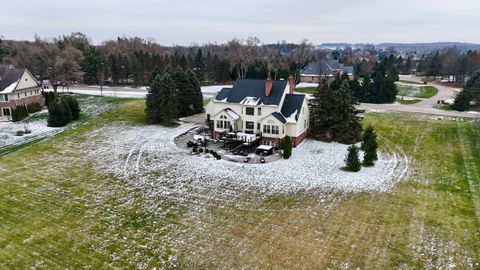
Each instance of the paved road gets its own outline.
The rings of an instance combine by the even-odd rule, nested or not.
[[[359,108],[369,111],[392,111],[405,112],[425,114],[437,115],[442,116],[463,117],[470,118],[480,118],[480,113],[476,112],[465,112],[449,111],[441,110],[433,108],[434,105],[436,105],[438,100],[452,99],[454,95],[455,91],[453,88],[447,87],[439,84],[433,83],[429,83],[426,85],[432,86],[438,89],[438,94],[430,98],[422,100],[422,101],[415,104],[404,105],[400,104],[378,104],[362,103]],[[417,82],[421,82],[420,77],[401,76],[401,80]]]

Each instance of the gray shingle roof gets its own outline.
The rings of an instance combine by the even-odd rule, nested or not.
[[[6,88],[16,82],[20,80],[25,70],[24,68],[12,68],[8,65],[0,65],[0,92],[1,92]]]
[[[273,115],[271,116],[273,116],[277,119],[282,123],[285,124],[287,121],[284,116],[280,113],[279,112],[275,112],[271,114]]]
[[[337,60],[327,60],[323,59],[320,61],[311,63],[304,68],[301,72],[302,75],[322,75],[327,76],[331,75],[332,76],[339,72],[349,73],[353,73],[353,66],[345,66]]]
[[[258,104],[271,105],[279,105],[280,102],[288,82],[285,80],[272,80],[272,89],[269,96],[265,96],[265,90],[266,80],[246,79],[241,79],[236,81],[232,88],[224,88],[219,92],[215,98],[215,100],[220,101],[225,101],[231,103],[238,103],[242,102],[245,98],[249,97],[258,98]]]
[[[286,118],[289,118],[296,110],[297,114],[295,116],[295,120],[298,120],[298,114],[300,113],[305,96],[306,95],[296,94],[286,94],[285,99],[282,107],[281,110],[282,115]]]

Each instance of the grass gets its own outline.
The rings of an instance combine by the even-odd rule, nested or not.
[[[420,86],[407,85],[397,84],[398,94],[398,95],[403,96],[415,97],[420,98],[429,98],[434,96],[438,93],[438,89],[434,87],[430,86],[424,86],[420,87]]]
[[[304,87],[300,88],[295,88],[295,92],[297,92],[311,94],[315,93],[316,89],[316,87]]]
[[[400,99],[397,101],[401,104],[406,105],[414,104],[419,102],[423,100],[419,99],[410,99],[408,100],[404,99]]]
[[[393,193],[375,193],[341,194],[330,191],[321,192],[307,191],[296,194],[273,196],[246,209],[211,206],[198,217],[197,223],[191,223],[186,209],[165,197],[150,198],[123,180],[95,170],[97,164],[81,153],[86,143],[92,143],[87,135],[101,127],[117,121],[131,125],[144,125],[143,100],[137,100],[122,104],[81,126],[19,149],[0,159],[0,268],[7,269],[41,268],[46,269],[83,268],[100,269],[123,268],[185,268],[190,269],[231,268],[296,268],[313,269],[336,268],[392,269],[445,268],[450,263],[461,269],[474,269],[479,267],[480,259],[480,182],[480,126],[479,122],[434,120],[402,114],[369,113],[365,115],[364,124],[372,124],[377,130],[381,147],[401,147],[410,159],[411,168],[408,178],[399,183]],[[147,210],[152,200],[158,200],[162,206],[153,213]],[[172,240],[180,244],[174,249]]]

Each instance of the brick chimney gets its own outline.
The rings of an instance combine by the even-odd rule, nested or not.
[[[268,96],[270,95],[272,88],[273,85],[272,80],[269,76],[266,80],[265,92],[265,96],[269,97]]]
[[[288,77],[289,89],[289,94],[293,94],[294,92],[295,86],[294,79],[291,75]]]

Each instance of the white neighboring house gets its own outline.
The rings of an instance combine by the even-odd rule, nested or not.
[[[0,120],[7,121],[11,120],[12,111],[19,105],[29,105],[35,103],[43,104],[42,92],[38,82],[28,70],[24,68],[14,68],[13,66],[5,65],[0,65]]]
[[[304,94],[293,94],[295,85],[292,77],[287,80],[263,80],[245,79],[237,80],[232,88],[224,88],[206,105],[206,117],[209,124],[214,127],[213,134],[214,138],[218,139],[224,134],[228,132],[236,132],[240,134],[255,134],[258,139],[259,136],[261,145],[268,145],[280,147],[283,140],[286,136],[290,136],[294,146],[297,146],[306,136],[309,125],[309,110],[307,100]]]

